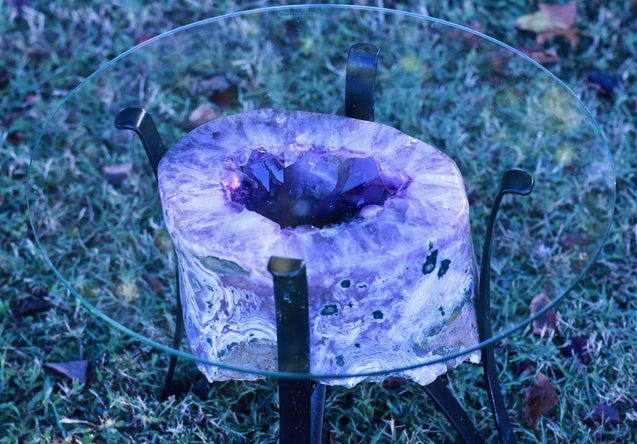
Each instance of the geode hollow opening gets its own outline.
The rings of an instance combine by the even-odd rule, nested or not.
[[[180,270],[180,285],[185,328],[193,355],[216,363],[256,370],[277,371],[276,317],[272,276],[266,269],[272,255],[303,260],[307,266],[310,324],[310,372],[316,375],[349,375],[343,379],[329,379],[327,383],[351,386],[364,379],[360,374],[409,366],[471,347],[478,343],[474,303],[477,275],[469,221],[469,208],[462,176],[452,159],[433,147],[383,124],[324,114],[267,109],[251,111],[214,120],[194,129],[165,154],[158,167],[158,183],[166,227],[174,243]],[[463,360],[455,359],[398,373],[425,385]],[[199,363],[199,367],[209,380],[248,379],[257,377]],[[479,351],[464,357],[477,363]]]
[[[252,150],[246,163],[237,168],[245,175],[238,185],[230,183],[225,185],[230,189],[231,200],[276,222],[283,228],[310,225],[321,228],[329,224],[345,223],[356,217],[361,209],[369,205],[382,205],[388,197],[396,192],[395,185],[385,183],[381,175],[376,161],[373,157],[348,158],[318,147],[312,146],[292,163],[286,166],[283,156],[270,153],[262,148]]]

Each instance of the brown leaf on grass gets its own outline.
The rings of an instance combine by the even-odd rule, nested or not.
[[[533,334],[542,336],[546,333],[551,330],[555,331],[557,335],[561,335],[557,323],[557,313],[555,308],[551,308],[544,314],[533,321]],[[531,302],[530,307],[530,313],[532,317],[544,308],[551,302],[546,293],[542,292],[535,296]]]
[[[564,234],[560,240],[561,245],[567,248],[572,248],[576,246],[583,246],[589,244],[596,239],[586,234],[578,233],[568,233]]]
[[[587,345],[587,338],[580,336],[572,336],[570,343],[566,343],[560,347],[560,351],[563,356],[568,357],[576,357],[582,364],[587,365],[590,361],[590,356],[588,352]]]
[[[556,389],[547,377],[540,371],[536,378],[535,384],[533,388],[527,390],[526,395],[526,401],[524,409],[524,414],[527,421],[533,430],[538,430],[537,422],[540,417],[558,403],[559,399]]]
[[[500,48],[490,52],[488,58],[490,64],[495,72],[503,76],[511,75],[509,63],[512,59],[514,57],[514,53],[510,51],[503,48]]]
[[[475,46],[479,44],[483,39],[479,36],[475,34],[469,32],[458,30],[454,30],[449,34],[454,38],[459,38],[463,40],[471,46]],[[465,27],[478,32],[482,34],[487,34],[484,28],[480,22],[475,20],[464,25]]]
[[[17,145],[25,139],[26,135],[25,131],[21,131],[17,130],[19,131],[14,131],[9,133],[7,137],[7,141],[11,144],[13,145]]]
[[[225,108],[231,105],[238,98],[238,87],[223,73],[215,73],[209,78],[200,82],[200,87],[212,103],[221,108]]]
[[[621,78],[615,75],[604,72],[596,71],[591,71],[586,76],[587,83],[592,87],[597,90],[599,96],[607,98],[612,95],[615,88],[619,86],[621,82]]]
[[[528,48],[519,48],[520,51],[532,59],[539,63],[552,63],[560,61],[560,58],[556,51],[551,49],[544,49],[537,47],[532,47]]]
[[[465,27],[469,28],[482,34],[486,34],[486,32],[482,24],[478,20],[474,20],[465,25]],[[480,40],[482,40],[481,37]]]
[[[579,413],[582,420],[586,425],[593,426],[606,423],[617,425],[621,424],[621,419],[618,411],[613,406],[606,404],[598,404],[593,411],[587,413],[585,409],[580,409]]]
[[[2,90],[6,88],[11,82],[12,78],[12,74],[5,70],[1,70],[0,73],[0,90]]]
[[[72,361],[60,363],[44,363],[43,365],[45,368],[53,371],[72,380],[76,380],[82,383],[86,383],[88,371],[89,361],[85,360],[80,360],[76,361]]]
[[[154,276],[150,275],[144,275],[143,277],[150,286],[155,293],[161,296],[165,295],[164,294],[163,287],[164,287],[164,283],[158,278]]]
[[[47,311],[53,307],[51,303],[45,300],[37,299],[27,299],[26,301],[14,310],[14,315],[20,317],[24,317]]]
[[[38,287],[31,287],[28,291],[29,295],[25,299],[13,300],[11,302],[11,312],[17,317],[24,317],[34,315],[48,310],[53,306],[48,298],[48,290]]]
[[[213,108],[208,104],[203,103],[196,108],[192,111],[189,117],[189,121],[191,128],[195,128],[214,119],[218,116],[218,111]]]
[[[554,36],[561,36],[569,40],[573,47],[577,45],[578,41],[577,31],[574,27],[577,10],[577,0],[573,0],[566,4],[548,4],[540,2],[538,11],[524,15],[515,20],[514,25],[520,29],[532,32],[536,34],[536,44],[541,45]]]
[[[158,35],[159,34],[148,34],[138,39],[135,43],[137,45],[139,45],[145,42],[150,40]]]
[[[25,104],[29,106],[33,106],[34,105],[40,100],[40,96],[35,92],[28,92],[25,96]]]
[[[102,167],[102,171],[105,181],[114,186],[121,185],[127,177],[133,170],[133,166],[132,162],[126,162],[124,163],[106,166]]]
[[[520,376],[523,374],[527,375],[531,375],[532,373],[532,366],[533,362],[528,359],[523,360],[523,361],[515,363],[513,367],[513,372],[514,370],[515,375]]]
[[[383,381],[382,386],[386,389],[395,389],[408,383],[408,381],[406,378],[397,376],[391,376],[389,377]]]
[[[172,242],[167,230],[163,229],[159,229],[161,230],[156,230],[153,238],[153,242],[156,247],[163,252],[169,252],[172,248]]]

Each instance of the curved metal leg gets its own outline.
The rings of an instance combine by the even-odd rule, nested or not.
[[[143,145],[156,177],[157,174],[157,167],[166,150],[162,142],[153,119],[147,111],[142,108],[134,107],[130,107],[124,109],[117,114],[115,121],[115,127],[118,129],[124,129],[134,131],[139,137]]]
[[[492,337],[490,301],[490,271],[492,240],[494,227],[497,214],[502,198],[506,194],[527,195],[531,193],[534,185],[533,177],[525,171],[519,170],[509,170],[504,174],[499,191],[492,208],[488,222],[482,254],[480,277],[480,285],[476,303],[476,308],[478,319],[479,338],[482,343]],[[515,439],[510,421],[502,395],[496,369],[493,345],[482,348],[482,362],[486,380],[489,399],[501,441],[506,444],[515,443]]]
[[[474,425],[467,415],[463,408],[445,384],[439,377],[433,382],[423,388],[437,406],[445,415],[449,421],[454,427],[465,443],[472,444],[476,444],[484,442]]]
[[[152,117],[147,111],[142,108],[136,107],[130,107],[124,109],[117,114],[115,121],[115,128],[122,130],[130,130],[136,133],[140,139],[145,150],[154,174],[156,178],[158,165],[166,150]],[[183,335],[183,317],[179,286],[179,269],[176,265],[176,327],[173,339],[173,349],[179,349]],[[169,367],[164,380],[161,397],[163,400],[171,393],[172,381],[177,360],[176,355],[171,355],[170,360]]]

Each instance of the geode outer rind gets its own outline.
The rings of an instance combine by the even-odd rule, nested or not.
[[[256,370],[276,370],[276,333],[272,276],[266,270],[271,255],[305,260],[307,266],[310,319],[311,373],[319,375],[353,375],[410,366],[478,344],[474,299],[477,283],[476,266],[469,225],[469,207],[461,175],[452,159],[429,145],[382,124],[335,116],[296,111],[258,110],[214,120],[192,131],[165,155],[158,167],[158,183],[166,225],[175,245],[181,276],[180,281],[185,327],[193,355],[213,362]],[[354,220],[319,228],[307,224],[288,229],[230,199],[231,191],[240,179],[237,169],[257,147],[283,157],[288,166],[312,147],[348,156],[376,159],[383,177],[398,184],[396,192],[381,205],[365,206]],[[462,358],[401,372],[423,386],[461,362]],[[239,374],[214,366],[198,365],[209,380],[252,379],[255,375]],[[324,382],[351,386],[365,378],[353,376]],[[479,351],[464,357],[477,363]]]

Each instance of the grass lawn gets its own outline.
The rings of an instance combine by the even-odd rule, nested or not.
[[[56,277],[39,250],[28,216],[25,189],[31,154],[39,134],[60,101],[95,70],[139,42],[180,26],[225,13],[278,4],[260,1],[203,1],[127,2],[0,0],[0,295],[0,442],[181,442],[276,443],[278,424],[276,380],[207,383],[193,362],[180,360],[176,372],[177,393],[162,401],[159,395],[169,356],[117,330],[88,311]],[[520,442],[634,442],[637,438],[637,367],[634,351],[637,340],[637,102],[637,1],[580,2],[570,24],[567,9],[543,8],[544,16],[528,16],[539,9],[533,1],[410,2],[359,2],[424,14],[475,28],[531,55],[572,88],[601,126],[613,156],[617,181],[615,218],[597,263],[557,307],[556,330],[537,336],[530,324],[495,344],[501,383],[516,435]],[[561,142],[551,155],[561,169],[543,172],[554,193],[542,201],[506,200],[501,217],[494,263],[493,306],[508,315],[495,321],[498,332],[527,317],[530,300],[539,293],[559,294],[561,284],[589,258],[610,207],[594,180],[605,172],[576,151],[590,141],[579,130],[586,116],[569,114],[572,104],[538,75],[521,87],[507,88],[519,65],[496,50],[481,52],[477,43],[463,38],[418,40],[420,34],[395,32],[384,44],[378,80],[378,119],[390,124],[405,124],[405,131],[450,152],[467,178],[475,239],[479,240],[502,165],[513,162],[498,149],[523,143],[541,133],[550,146],[552,127]],[[112,77],[131,86],[123,93],[116,83],[102,82],[80,92],[50,129],[65,131],[66,139],[49,136],[34,165],[39,194],[34,198],[38,235],[51,249],[50,256],[79,294],[133,330],[168,345],[174,324],[171,314],[174,291],[171,254],[149,169],[135,169],[146,161],[137,141],[110,127],[120,104],[141,100],[155,104],[161,133],[169,146],[190,130],[188,121],[202,91],[192,91],[187,75],[177,76],[161,57],[153,61],[130,57],[121,78],[114,68]],[[416,383],[400,384],[362,383],[351,389],[328,388],[323,436],[327,443],[423,443],[456,442],[456,433]],[[280,104],[292,95],[299,105],[339,113],[340,82],[319,81],[312,75],[290,78],[270,68],[275,57],[284,66],[291,54],[313,54],[327,78],[340,68],[328,45],[318,45],[317,29],[297,25],[268,31],[277,44],[270,53],[256,52],[244,41],[231,42],[245,57],[237,57],[228,77],[240,86],[235,108],[217,107],[227,113]],[[479,367],[466,364],[450,371],[447,382],[489,443],[498,440]],[[540,415],[534,428],[526,417],[527,395],[542,373],[557,390],[558,403]],[[437,100],[439,113],[431,113],[424,122],[411,119],[424,106],[413,92],[424,78],[447,89],[422,88],[422,102]],[[135,166],[123,184],[114,186],[103,179],[101,166],[130,162]],[[561,110],[554,123],[529,121],[512,132],[504,123],[548,108]],[[175,63],[192,64],[194,71],[216,72],[216,60],[184,51]],[[71,363],[86,381],[61,375],[50,363]],[[453,153],[454,141],[460,139],[492,151]],[[148,74],[162,69],[180,80],[166,87],[160,78],[147,81]],[[586,214],[568,211],[581,202],[608,206]],[[515,162],[542,172],[535,157],[518,155]],[[558,31],[520,28],[546,25],[547,20],[561,20]],[[406,55],[388,49],[393,44],[414,49]],[[462,96],[451,84],[476,86]],[[328,30],[321,37],[337,46],[341,42]],[[576,223],[581,231],[562,233],[561,226]],[[213,41],[205,41],[207,51],[225,51]],[[267,101],[257,92],[269,81]],[[109,117],[107,123],[94,123],[101,111]],[[457,60],[449,48],[469,54]],[[562,248],[546,247],[559,236]],[[579,351],[574,356],[565,352],[565,345]],[[534,214],[534,205],[542,205],[543,214]],[[561,181],[572,173],[578,182]],[[520,297],[507,289],[522,288]]]

